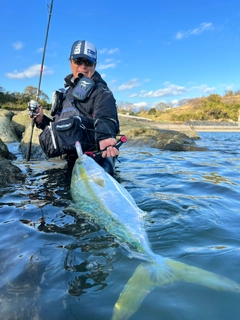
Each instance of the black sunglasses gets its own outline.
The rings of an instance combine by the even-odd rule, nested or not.
[[[83,64],[85,64],[85,66],[90,67],[92,67],[94,64],[95,63],[90,61],[90,60],[79,58],[71,60],[75,63],[74,64],[81,66]]]

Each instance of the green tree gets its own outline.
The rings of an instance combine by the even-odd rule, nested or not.
[[[167,104],[163,102],[159,102],[155,107],[156,110],[163,111],[167,110],[169,106]]]
[[[233,96],[233,91],[232,90],[228,90],[225,95],[226,96]]]
[[[157,112],[155,108],[151,108],[148,112],[148,115],[156,115]]]
[[[217,94],[210,94],[207,99],[208,99],[208,101],[217,103],[221,102],[221,96]]]
[[[3,87],[0,86],[0,103],[4,103],[4,97],[5,99],[4,91]]]
[[[24,90],[24,94],[28,95],[30,98],[30,100],[35,100],[37,96],[37,88],[32,86],[27,86]],[[40,90],[39,93],[39,98],[43,99],[44,100],[49,100],[49,98],[44,92]]]

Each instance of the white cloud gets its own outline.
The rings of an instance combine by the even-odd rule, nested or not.
[[[231,84],[220,84],[219,86],[222,90],[222,88],[228,91],[230,90],[234,90],[235,86],[233,83]]]
[[[139,95],[135,93],[130,95],[129,94],[129,98],[134,98],[138,96]]]
[[[105,59],[105,63],[109,63],[114,62],[114,59]]]
[[[158,97],[170,96],[179,95],[184,93],[187,91],[185,87],[172,84],[168,82],[165,82],[164,84],[166,88],[159,89],[155,91],[151,91],[147,92],[143,90],[143,91],[140,92],[140,97],[149,97],[147,98]]]
[[[21,50],[23,48],[24,44],[23,42],[19,41],[15,42],[11,45],[13,46],[15,50]]]
[[[42,53],[43,51],[43,47],[39,48],[35,51],[38,53]]]
[[[136,87],[140,86],[140,83],[139,83],[137,78],[135,78],[130,80],[124,84],[120,85],[118,88],[119,91],[129,90]]]
[[[106,53],[108,49],[106,48],[103,49],[99,50],[98,49],[98,53],[102,54]]]
[[[111,68],[115,68],[116,67],[116,63],[109,63],[107,64],[102,64],[98,65],[98,70],[102,70]]]
[[[111,49],[106,53],[109,54],[113,54],[117,52],[118,50],[119,52],[119,48],[113,48],[115,49]]]
[[[213,88],[206,86],[208,85],[203,84],[199,86],[192,86],[191,89],[190,87],[188,91],[197,91],[205,93],[209,93],[214,91],[215,89],[215,87],[211,87]]]
[[[229,91],[234,89],[234,85],[232,84],[233,85],[228,85],[226,86],[226,90]]]
[[[115,68],[120,61],[121,60],[116,61],[112,60],[110,61],[105,61],[108,63],[103,63],[99,64],[97,68],[98,70],[102,70],[111,68]]]
[[[140,103],[135,103],[134,102],[133,107],[138,108],[144,108],[148,105],[147,104],[146,102],[138,102]]]
[[[103,79],[106,78],[106,74],[101,74],[101,76]]]
[[[40,70],[41,66],[40,64],[36,64],[32,66],[31,66],[25,70],[21,72],[20,72],[16,70],[14,72],[10,73],[6,73],[6,76],[11,79],[21,79],[32,78],[40,75]],[[45,75],[49,75],[53,74],[53,70],[48,69],[45,65],[43,68],[43,74]]]
[[[119,48],[109,49],[106,48],[99,50],[99,53],[102,54],[113,54],[117,52],[118,50],[119,52]]]
[[[178,107],[179,105],[179,100],[177,99],[175,99],[171,101],[172,107]]]
[[[211,87],[207,87],[202,91],[205,93],[207,93],[214,92],[215,88],[216,87],[209,88]]]
[[[203,22],[205,23],[201,23],[198,28],[187,30],[189,31],[180,31],[176,33],[175,39],[180,40],[184,38],[187,38],[192,35],[198,35],[205,31],[209,30],[213,30],[214,29],[212,23],[208,22],[210,23]]]

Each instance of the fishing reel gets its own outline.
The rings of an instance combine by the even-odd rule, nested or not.
[[[37,101],[33,100],[32,99],[29,103],[28,101],[28,108],[30,117],[32,118],[39,115],[39,106],[40,106]]]

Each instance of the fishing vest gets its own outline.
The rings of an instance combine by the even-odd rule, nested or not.
[[[56,157],[60,156],[64,154],[76,154],[75,147],[76,140],[80,142],[84,152],[88,150],[93,150],[96,148],[95,143],[93,127],[93,121],[91,115],[86,116],[83,109],[81,113],[80,107],[77,102],[72,95],[71,88],[65,92],[62,91],[63,95],[62,99],[58,99],[60,105],[55,105],[54,110],[55,114],[54,117],[54,121],[49,123],[49,125],[45,127],[39,137],[40,144],[44,152],[48,158]],[[53,116],[53,107],[51,113]]]

